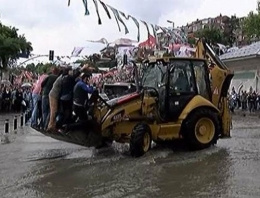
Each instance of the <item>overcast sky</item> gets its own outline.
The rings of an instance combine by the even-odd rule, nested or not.
[[[120,33],[113,17],[109,20],[102,8],[99,5],[102,21],[102,25],[98,25],[98,21],[94,5],[92,0],[88,0],[90,15],[85,17],[84,12],[84,8],[82,0],[71,0],[70,8],[67,5],[67,0],[0,0],[0,19],[4,24],[14,26],[18,28],[20,34],[25,34],[26,38],[32,42],[35,54],[47,54],[50,49],[55,50],[55,55],[70,55],[74,47],[86,47],[82,54],[88,54],[92,53],[96,50],[101,49],[103,45],[86,42],[86,40],[97,40],[103,37],[110,41],[120,38],[128,38],[136,40],[137,30],[135,25],[131,20],[126,22],[127,26],[129,27],[130,33],[125,36],[124,31]],[[214,17],[220,14],[225,15],[229,15],[246,16],[250,10],[256,11],[256,0],[104,0],[102,1],[122,11],[146,22],[163,26],[169,26],[166,21],[169,19],[174,21],[176,25],[184,25],[199,18]],[[141,24],[141,40],[145,40],[147,35],[145,26]]]

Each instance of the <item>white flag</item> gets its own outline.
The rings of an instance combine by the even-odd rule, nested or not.
[[[98,40],[87,40],[88,42],[99,43],[106,44],[107,46],[108,42],[105,38],[102,38]]]
[[[76,57],[79,56],[82,51],[83,51],[84,47],[74,47],[74,48],[71,54],[72,57]]]

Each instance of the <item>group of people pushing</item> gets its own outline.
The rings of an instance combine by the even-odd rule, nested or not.
[[[68,66],[63,66],[59,69],[53,66],[51,73],[48,75],[42,75],[38,81],[34,89],[33,94],[33,98],[34,108],[32,114],[31,123],[31,127],[44,130],[51,132],[57,132],[63,125],[71,122],[73,116],[72,112],[74,112],[76,117],[80,120],[84,120],[88,119],[87,111],[87,107],[89,94],[93,93],[95,89],[91,84],[91,78],[92,76],[90,72],[79,70],[72,70],[72,67]]]

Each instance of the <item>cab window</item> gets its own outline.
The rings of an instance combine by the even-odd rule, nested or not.
[[[193,80],[192,71],[191,66],[189,61],[174,61],[172,68],[170,72],[169,78],[169,82],[170,90],[175,92],[180,93],[195,92]]]
[[[207,84],[207,76],[205,75],[208,75],[206,71],[205,62],[201,61],[195,61],[193,62],[195,77],[196,85],[198,90],[198,94],[202,96],[207,99],[210,99]]]

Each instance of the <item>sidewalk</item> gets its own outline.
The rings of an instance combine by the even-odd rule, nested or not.
[[[231,115],[232,113],[232,117],[233,115],[242,116],[259,116],[260,118],[260,110],[258,110],[255,112],[251,112],[251,113],[247,110],[236,109],[233,114],[232,112]]]

